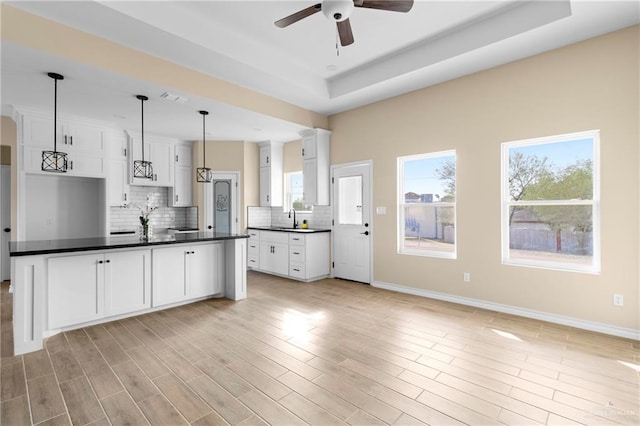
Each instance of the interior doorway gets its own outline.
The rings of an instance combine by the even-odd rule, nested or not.
[[[332,214],[333,260],[333,277],[341,278],[370,284],[372,275],[371,269],[372,237],[373,228],[371,221],[371,171],[372,165],[371,161],[332,166],[332,202],[333,210]]]
[[[206,184],[204,195],[205,201],[205,209],[204,213],[205,221],[205,230],[220,233],[237,233],[239,222],[239,172],[212,172],[212,184]]]

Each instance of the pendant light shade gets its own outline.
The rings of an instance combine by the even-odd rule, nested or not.
[[[53,121],[54,147],[53,151],[42,151],[42,157],[41,170],[46,172],[67,173],[68,161],[67,153],[57,151],[57,81],[65,79],[62,75],[55,73],[48,73],[48,76],[54,80],[54,119]]]
[[[153,179],[153,167],[151,161],[145,161],[144,156],[144,101],[148,100],[148,96],[138,95],[135,97],[141,101],[141,122],[142,128],[141,132],[142,160],[134,160],[134,177],[138,178]]]
[[[196,178],[197,182],[202,183],[208,183],[212,182],[212,174],[211,169],[206,167],[206,162],[205,139],[205,117],[209,114],[208,111],[199,111],[203,118],[203,137],[202,141],[203,149],[203,167],[196,168]]]

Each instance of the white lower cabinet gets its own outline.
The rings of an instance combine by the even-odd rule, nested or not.
[[[108,316],[132,312],[150,307],[150,270],[151,250],[135,250],[119,252],[102,252],[85,255],[71,255],[49,258],[48,263],[48,329],[55,329],[99,319]]]
[[[269,231],[249,230],[250,237],[248,253],[249,267],[264,272],[287,276],[294,279],[305,281],[310,281],[330,276],[330,232],[303,233],[293,232]],[[252,249],[252,245],[259,247],[260,250]]]
[[[117,315],[137,311],[151,307],[151,250],[138,250],[122,252],[111,252],[105,254],[105,316]]]
[[[289,269],[289,258],[288,233],[267,231],[260,231],[260,240],[259,261],[260,269],[264,271],[282,275],[288,275]]]
[[[223,293],[224,273],[224,256],[223,243],[207,243],[190,246],[182,245],[174,247],[153,249],[153,302],[154,307],[182,301],[189,299]]]

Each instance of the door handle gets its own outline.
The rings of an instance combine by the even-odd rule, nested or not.
[[[369,232],[367,231],[360,233],[367,236],[369,235]]]
[[[11,229],[9,228],[4,228],[3,231],[6,232],[11,232]]]
[[[210,229],[213,229],[213,226],[210,225],[206,228]]]

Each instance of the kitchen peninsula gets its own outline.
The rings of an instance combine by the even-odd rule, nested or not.
[[[246,298],[246,255],[248,235],[199,232],[186,234],[162,235],[143,242],[136,237],[108,237],[10,242],[10,252],[12,269],[14,349],[15,355],[36,351],[43,347],[43,338],[67,330],[158,310],[212,297],[224,297],[234,300]]]

